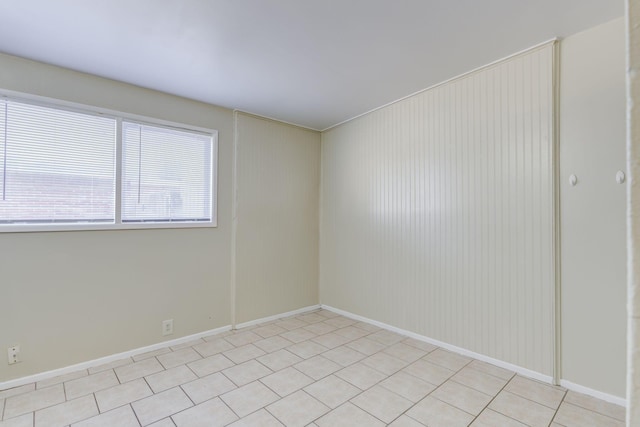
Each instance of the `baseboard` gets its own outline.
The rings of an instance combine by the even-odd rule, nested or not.
[[[577,384],[571,382],[566,380],[561,380],[561,386],[573,391],[594,397],[601,400],[624,407],[628,406],[625,398],[620,397],[606,393],[593,389]]]
[[[163,348],[177,345],[204,337],[217,334],[231,330],[231,325],[218,328],[155,344],[107,356],[57,369],[27,376],[12,380],[0,382],[0,390],[3,390],[41,381],[80,370],[95,367],[118,360],[156,350]]]
[[[421,341],[443,348],[456,353],[470,357],[515,372],[524,376],[548,383],[552,383],[552,377],[535,371],[478,353],[459,347],[425,336],[371,319],[329,306],[325,305],[321,305],[322,308],[340,315],[377,326],[381,328]]]
[[[319,309],[322,307],[318,304],[316,305],[310,306],[283,313],[270,316],[246,322],[241,323],[236,325],[236,329],[240,329],[268,322],[282,318],[296,315]]]

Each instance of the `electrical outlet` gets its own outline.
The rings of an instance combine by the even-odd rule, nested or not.
[[[20,355],[20,347],[21,346],[18,345],[8,348],[7,352],[8,358],[8,364],[14,364],[20,362],[21,362]]]
[[[173,334],[173,319],[167,319],[169,320],[164,320],[162,323],[162,335],[164,336]]]

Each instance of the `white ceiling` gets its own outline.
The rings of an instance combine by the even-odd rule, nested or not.
[[[557,36],[567,36],[623,15],[623,0],[0,0],[0,51],[134,84],[234,109],[238,109],[316,129],[323,129],[462,73]]]

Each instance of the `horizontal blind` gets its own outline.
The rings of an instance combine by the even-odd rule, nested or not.
[[[77,223],[82,222],[113,223],[115,208],[115,167],[116,121],[112,118],[38,106],[8,100],[2,102],[0,113],[0,173],[0,224]]]
[[[212,199],[212,135],[184,131],[129,122],[123,122],[122,201],[122,223],[143,222],[212,222]]]

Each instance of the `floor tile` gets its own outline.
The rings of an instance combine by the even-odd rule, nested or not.
[[[371,333],[367,331],[353,326],[349,326],[335,330],[335,334],[348,338],[349,340],[353,340],[358,339],[370,334]]]
[[[555,411],[545,406],[506,391],[501,391],[490,404],[489,408],[504,415],[517,420],[532,427],[544,426],[548,426],[554,415]]]
[[[115,372],[120,382],[123,383],[137,379],[164,370],[162,366],[155,357],[116,368]]]
[[[263,337],[251,331],[246,332],[239,332],[226,336],[224,339],[236,347],[240,347],[245,345],[250,344],[263,339]]]
[[[222,338],[219,338],[214,340],[205,342],[197,345],[192,348],[199,353],[202,357],[206,357],[210,356],[226,351],[230,350],[235,347]]]
[[[317,311],[317,315],[318,314],[328,319],[332,318],[337,317],[340,315],[332,311],[330,311],[326,309],[321,309]]]
[[[139,427],[140,425],[131,407],[127,405],[104,413],[99,415],[71,425],[71,427]]]
[[[316,313],[307,313],[309,314],[305,314],[297,316],[297,320],[298,319],[310,324],[321,322],[322,322],[327,319],[326,318]]]
[[[383,350],[383,352],[406,362],[412,363],[423,357],[428,354],[427,352],[414,347],[409,345],[402,342],[394,344]]]
[[[33,422],[34,414],[32,412],[13,418],[4,421],[0,421],[0,427],[33,427]]]
[[[527,427],[526,424],[521,423],[513,419],[501,414],[490,409],[486,409],[477,417],[471,425],[473,427]]]
[[[407,415],[424,424],[429,426],[440,427],[466,427],[472,422],[474,416],[432,397],[428,396],[407,411]]]
[[[287,318],[282,320],[275,323],[278,326],[288,330],[292,330],[304,327],[309,325],[305,322],[294,318]]]
[[[428,354],[422,359],[429,362],[446,368],[453,371],[457,371],[461,369],[472,361],[472,359],[468,357],[442,349],[437,349]]]
[[[351,400],[352,403],[379,419],[388,424],[391,422],[413,405],[412,402],[380,386],[374,386]]]
[[[171,352],[172,350],[168,347],[164,347],[162,348],[150,351],[136,355],[133,356],[133,360],[136,362],[144,360]]]
[[[168,417],[194,405],[184,392],[178,387],[171,389],[135,402],[131,404],[141,424],[144,426]]]
[[[337,347],[342,345],[353,340],[353,339],[331,332],[323,335],[318,336],[312,339],[312,341],[317,343],[329,349]]]
[[[65,401],[65,397],[62,383],[54,386],[10,397],[5,400],[4,420],[14,417],[61,403]]]
[[[590,396],[572,391],[568,391],[565,397],[564,402],[573,404],[592,411],[620,420],[624,421],[626,415],[624,407],[600,400]]]
[[[494,396],[507,384],[507,380],[496,377],[474,369],[472,367],[466,366],[455,374],[451,379],[452,380],[487,394]]]
[[[380,343],[384,344],[385,346],[389,346],[401,341],[405,339],[406,337],[402,335],[386,330],[380,330],[367,336],[367,338]]]
[[[35,383],[31,383],[25,385],[4,390],[0,391],[0,399],[4,399],[21,394],[24,394],[35,390]]]
[[[190,347],[204,343],[204,340],[201,338],[197,338],[199,339],[190,340],[170,347],[171,350],[175,351]]]
[[[292,342],[282,337],[278,336],[273,336],[268,338],[267,338],[254,342],[254,345],[258,347],[267,353],[271,353],[292,345]]]
[[[223,355],[221,354],[217,354],[186,364],[197,376],[201,377],[206,376],[211,374],[228,368],[234,366],[234,363]]]
[[[145,379],[155,394],[194,380],[198,378],[186,365],[182,365],[145,377]]]
[[[304,359],[307,359],[314,356],[322,353],[328,350],[328,348],[323,346],[320,344],[313,341],[305,341],[290,346],[286,349],[289,351]]]
[[[564,397],[566,390],[548,384],[544,384],[537,381],[517,375],[511,379],[504,389],[505,390],[546,406],[555,410],[559,407],[560,403]]]
[[[94,367],[88,369],[89,374],[93,374],[116,368],[122,366],[132,364],[133,362],[132,358],[124,358],[120,359]]]
[[[338,408],[333,410],[315,422],[320,427],[382,427],[386,424],[354,405],[348,402]]]
[[[438,348],[438,347],[430,343],[429,343],[412,338],[407,338],[402,341],[402,343],[403,343],[424,351],[428,353],[433,351]]]
[[[415,403],[421,400],[430,393],[437,388],[437,386],[404,372],[398,372],[381,382],[380,386],[384,387],[405,398]]]
[[[223,402],[218,398],[214,398],[176,414],[171,417],[177,427],[222,427],[238,419],[237,415]]]
[[[338,328],[341,328],[349,326],[354,324],[358,321],[341,316],[338,316],[325,320],[325,323],[329,324]]]
[[[248,344],[243,346],[230,350],[224,352],[223,354],[232,361],[237,364],[239,364],[261,356],[266,354],[264,351],[252,344]]]
[[[318,380],[339,370],[341,366],[319,355],[318,355],[294,365],[295,368],[315,380]]]
[[[110,410],[150,396],[153,394],[146,381],[141,378],[108,389],[96,392],[95,396],[100,412],[105,412]]]
[[[37,382],[36,387],[38,389],[46,388],[47,387],[80,378],[85,377],[89,374],[87,370],[80,370],[80,371],[68,373],[69,374],[59,376],[45,380]]]
[[[484,362],[478,360],[474,360],[466,366],[482,372],[495,376],[499,378],[508,380],[512,378],[515,374],[515,373],[506,369],[498,367],[494,365]]]
[[[302,328],[317,335],[320,335],[332,332],[338,329],[337,327],[321,322],[322,323],[318,323],[312,324],[304,327]]]
[[[223,374],[238,386],[242,386],[261,378],[271,374],[271,370],[255,360],[252,360],[221,371]]]
[[[114,371],[110,370],[65,382],[64,384],[66,399],[70,400],[118,385],[119,383]]]
[[[562,403],[555,416],[554,421],[566,427],[625,427],[625,422],[583,408],[569,403]]]
[[[298,391],[266,407],[266,409],[287,427],[303,427],[329,411],[329,408],[308,394],[303,391]]]
[[[292,367],[289,367],[261,379],[260,381],[272,390],[282,397],[286,396],[314,382],[314,380]]]
[[[379,352],[362,360],[361,364],[362,363],[379,371],[386,375],[391,375],[397,372],[408,365],[410,363],[392,356],[383,352]]]
[[[387,377],[378,371],[359,362],[343,369],[336,373],[337,376],[354,385],[362,390],[366,390]]]
[[[35,412],[35,427],[63,427],[76,422],[98,415],[98,410],[93,395],[87,395],[77,399],[68,401],[57,405],[40,410]]]
[[[371,333],[376,332],[383,329],[379,327],[365,322],[359,321],[357,322],[352,324],[352,326],[362,329]]]
[[[305,391],[326,405],[331,408],[335,408],[361,393],[361,390],[353,385],[333,375],[324,378],[319,381],[315,382],[304,388]]]
[[[149,425],[148,427],[175,427],[175,423],[170,419],[172,418],[165,418],[165,419],[155,422]]]
[[[324,357],[335,362],[344,367],[348,366],[361,360],[365,358],[365,355],[345,345],[346,346],[341,346],[325,352],[321,355]]]
[[[287,330],[281,327],[274,324],[268,324],[270,325],[260,326],[253,330],[253,332],[259,335],[263,338],[267,338],[273,336],[278,335],[287,331]]]
[[[453,376],[455,372],[440,366],[433,364],[422,359],[420,359],[402,370],[403,372],[417,377],[435,385],[440,385]]]
[[[493,397],[453,381],[447,381],[429,395],[473,415],[478,415],[489,403]]]
[[[388,426],[393,427],[424,427],[424,424],[421,423],[406,415],[402,415]],[[497,426],[492,426],[495,427],[499,427]]]
[[[193,402],[197,404],[218,396],[237,388],[228,378],[221,373],[215,373],[210,375],[183,385],[182,388],[187,394]]]
[[[158,356],[157,357],[158,361],[162,364],[165,369],[168,369],[191,362],[196,360],[201,359],[202,356],[195,351],[194,349],[189,347]]]
[[[285,426],[281,423],[272,415],[264,409],[261,409],[233,423],[228,427],[283,427]]]
[[[371,340],[366,337],[364,337],[346,344],[349,347],[359,352],[368,356],[383,350],[386,346],[378,342]]]
[[[279,396],[264,385],[258,381],[256,381],[222,395],[220,397],[239,417],[243,417],[278,400]]]
[[[134,362],[140,362],[141,360],[145,360],[150,358],[153,357],[159,356],[163,354],[171,353],[171,349],[168,347],[163,347],[156,350],[147,351],[146,353],[136,354],[133,358]]]
[[[288,351],[283,349],[273,353],[262,356],[257,358],[258,361],[273,371],[277,371],[285,368],[300,362],[304,359]]]
[[[290,331],[289,331],[280,335],[281,337],[285,338],[290,341],[297,343],[308,340],[317,336],[313,333],[305,329],[295,329]]]

